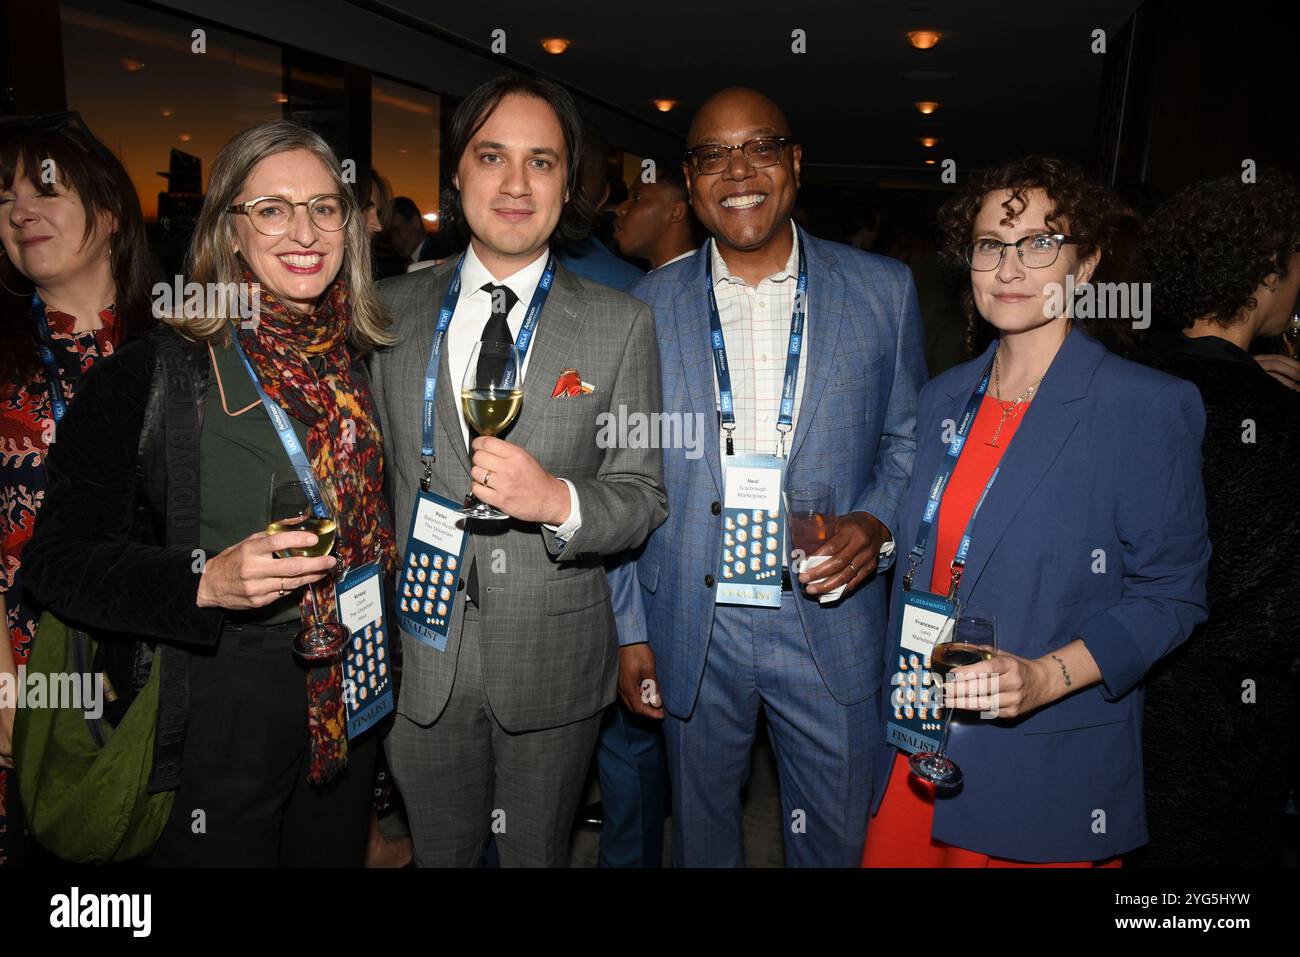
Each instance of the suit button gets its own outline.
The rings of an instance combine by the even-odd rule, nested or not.
[[[704,583],[706,588],[712,588],[714,584],[714,576],[710,575],[706,575],[704,579]]]
[[[457,591],[463,591],[465,588],[465,580],[463,577],[458,579],[457,586]]]
[[[719,515],[721,512],[721,504],[717,501],[711,502],[710,508],[711,514],[715,515]]]

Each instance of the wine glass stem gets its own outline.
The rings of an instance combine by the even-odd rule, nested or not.
[[[312,618],[311,627],[321,624],[321,617],[319,611],[319,603],[316,588],[316,583],[313,582],[309,587],[310,602],[312,609]]]
[[[952,720],[953,710],[951,707],[945,707],[944,725],[938,749],[935,753],[940,756],[946,755],[946,747]]]

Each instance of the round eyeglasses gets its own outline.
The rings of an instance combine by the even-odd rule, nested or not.
[[[351,205],[347,198],[338,194],[324,194],[302,202],[292,202],[281,196],[264,196],[255,198],[246,202],[229,206],[226,212],[246,214],[255,229],[264,235],[273,236],[283,235],[289,229],[298,206],[305,207],[313,224],[322,231],[334,232],[343,228],[350,219]]]
[[[1009,246],[1014,246],[1023,265],[1028,268],[1044,268],[1052,266],[1057,260],[1062,246],[1066,244],[1079,244],[1078,240],[1063,234],[1038,234],[1024,237],[1011,244],[987,237],[976,240],[965,248],[965,258],[972,271],[992,271],[998,269],[1001,264],[1005,250]]]
[[[780,165],[783,146],[794,142],[792,138],[783,136],[755,138],[740,145],[705,144],[686,151],[685,155],[695,174],[706,175],[721,173],[729,165],[733,151],[741,150],[748,164],[756,169]]]

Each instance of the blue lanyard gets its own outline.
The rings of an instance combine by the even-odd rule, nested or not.
[[[931,487],[926,506],[921,519],[916,542],[909,553],[909,566],[903,581],[904,590],[911,590],[915,570],[922,563],[929,538],[937,520],[940,506],[946,486],[954,471],[989,384],[992,366],[990,361],[967,403],[957,432],[947,449]],[[969,518],[950,567],[951,580],[948,595],[950,601],[955,599],[969,549],[974,521],[1001,469],[995,468]]]
[[[33,316],[36,328],[38,354],[46,377],[50,395],[52,414],[55,424],[59,423],[66,413],[68,406],[63,395],[61,371],[53,352],[52,339],[44,305],[37,292],[33,292],[31,302]]]
[[[806,312],[806,296],[808,280],[804,237],[797,235],[799,250],[798,280],[794,298],[785,371],[777,427],[780,438],[780,457],[785,458],[785,439],[793,427],[793,415],[798,375],[799,359],[803,341],[803,329]],[[711,338],[720,398],[722,425],[726,433],[726,455],[734,455],[733,434],[735,427],[734,403],[726,349],[714,287],[712,268],[712,250],[706,250],[706,275],[710,313]]]
[[[462,254],[440,308],[424,379],[421,454],[424,470],[421,482],[423,491],[429,491],[432,477],[432,465],[435,460],[435,437],[436,393],[440,352],[457,305],[461,286],[461,274],[465,258]],[[520,372],[541,313],[551,288],[556,270],[556,257],[551,254],[534,293],[515,344],[519,357]]]
[[[241,346],[236,333],[232,330],[232,343],[243,363],[300,482],[307,494],[314,515],[318,518],[330,518],[330,512],[323,500],[319,485],[310,464],[287,415],[266,393],[253,366]]]

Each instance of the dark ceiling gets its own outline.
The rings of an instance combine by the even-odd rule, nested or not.
[[[1058,0],[1036,4],[990,0],[938,0],[928,3],[754,2],[727,5],[671,0],[640,4],[514,3],[458,3],[387,0],[366,6],[391,9],[485,50],[495,28],[506,30],[507,57],[556,78],[595,99],[684,138],[693,110],[713,91],[728,85],[754,86],[774,97],[784,108],[805,149],[805,164],[822,179],[874,170],[878,178],[897,174],[912,179],[927,157],[955,159],[959,168],[977,167],[1008,156],[1040,150],[1091,159],[1105,56],[1091,52],[1094,30],[1103,29],[1111,42],[1140,4],[1139,0]],[[908,45],[907,31],[930,28],[945,33],[937,47],[923,52]],[[573,43],[562,56],[551,56],[540,49],[540,37],[568,37]],[[807,53],[790,52],[794,29],[806,31]],[[667,115],[650,105],[654,98],[674,98],[680,105]],[[933,116],[922,116],[912,104],[928,99],[942,104]],[[952,78],[908,79],[911,71],[937,71]],[[918,142],[924,134],[938,138],[938,146],[927,150]]]

